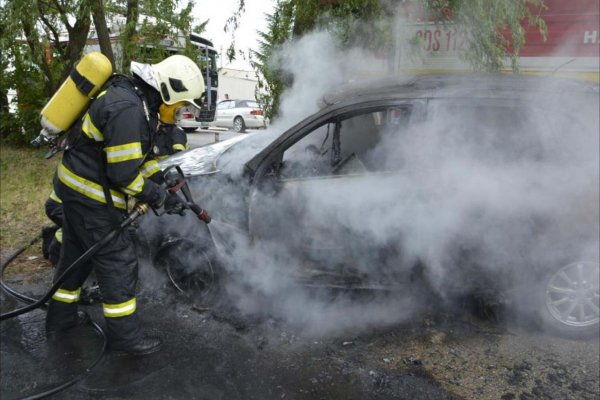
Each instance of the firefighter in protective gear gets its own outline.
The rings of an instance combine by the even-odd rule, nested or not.
[[[153,147],[153,152],[155,159],[163,159],[172,154],[188,149],[187,137],[184,131],[175,124],[177,110],[182,106],[185,105],[185,102],[180,102],[172,105],[162,104],[159,109],[159,123],[155,143]]]
[[[55,273],[55,280],[78,258],[88,249],[118,227],[126,214],[127,200],[130,196],[157,209],[163,207],[167,213],[180,212],[182,205],[179,196],[169,194],[161,182],[161,172],[157,161],[152,158],[151,151],[156,131],[158,110],[161,103],[172,104],[183,101],[192,103],[203,94],[204,84],[200,68],[186,56],[174,55],[157,64],[131,63],[132,76],[114,75],[107,88],[98,95],[82,118],[70,131],[71,147],[66,150],[56,172],[54,187],[63,204],[63,241],[61,257]],[[132,354],[148,354],[159,349],[161,342],[159,338],[143,336],[139,325],[136,310],[137,259],[129,232],[120,231],[117,236],[70,276],[53,295],[49,303],[45,329],[49,337],[57,337],[63,331],[86,322],[89,318],[83,313],[78,313],[77,306],[82,284],[93,268],[101,290],[108,342],[111,349]]]

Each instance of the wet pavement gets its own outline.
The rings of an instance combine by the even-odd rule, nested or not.
[[[77,383],[50,397],[64,399],[232,399],[406,399],[433,400],[456,399],[596,399],[600,396],[599,345],[597,337],[584,341],[572,341],[509,327],[496,321],[481,321],[467,315],[438,312],[427,312],[406,322],[378,328],[348,329],[336,334],[306,336],[299,329],[269,315],[242,314],[227,302],[227,295],[215,295],[211,299],[181,296],[157,271],[142,268],[138,300],[139,314],[147,334],[161,336],[165,342],[160,352],[143,357],[119,356],[109,353],[87,374],[87,369],[99,355],[103,341],[91,326],[79,327],[70,332],[63,342],[47,341],[44,329],[45,311],[36,310],[0,324],[0,396],[2,400],[23,398],[45,392],[74,378],[81,378]],[[49,282],[51,269],[35,270],[33,283],[18,275],[9,277],[10,286],[32,297],[40,297]],[[0,308],[3,313],[19,306],[18,302],[0,293]],[[103,325],[100,305],[82,306],[98,324]]]
[[[226,310],[219,311],[174,294],[168,287],[157,291],[154,287],[150,295],[143,292],[139,299],[138,310],[148,334],[161,336],[165,342],[160,352],[142,357],[108,355],[79,382],[51,397],[65,399],[369,399],[454,399],[417,364],[393,373],[381,374],[376,361],[369,359],[368,353],[354,345],[349,347],[338,340],[300,340],[270,320],[255,326],[250,320],[240,319]],[[1,327],[1,399],[17,399],[40,393],[83,374],[102,349],[102,339],[91,326],[79,327],[69,332],[62,343],[45,339],[43,310],[36,310],[11,320],[3,321]],[[100,305],[82,306],[96,322],[102,324]],[[19,305],[2,294],[2,313]],[[33,290],[41,294],[43,286]]]

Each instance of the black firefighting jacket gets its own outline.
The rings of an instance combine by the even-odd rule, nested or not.
[[[153,147],[153,151],[155,158],[160,159],[164,158],[167,156],[187,149],[187,137],[184,131],[176,125],[174,124],[161,123],[158,128],[155,139],[155,143]]]
[[[87,112],[70,133],[71,148],[65,151],[62,161],[58,168],[55,186],[58,195],[64,202],[75,201],[90,206],[106,207],[108,203],[119,209],[126,210],[126,196],[132,196],[141,201],[154,205],[164,197],[164,189],[150,179],[156,174],[161,174],[157,161],[152,159],[151,152],[157,119],[158,108],[161,102],[159,93],[137,77],[118,76],[113,78],[107,89],[99,94],[91,104]]]

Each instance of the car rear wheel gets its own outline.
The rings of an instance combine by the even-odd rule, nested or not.
[[[242,117],[238,116],[239,117],[235,117],[233,125],[234,130],[239,133],[244,132],[245,132],[246,128],[245,123]]]
[[[546,274],[540,293],[541,298],[540,311],[544,325],[565,336],[579,338],[588,337],[598,333],[600,322],[600,291],[599,286],[600,264],[596,262],[574,262],[562,266]]]

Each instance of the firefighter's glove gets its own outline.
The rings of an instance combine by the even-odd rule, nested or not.
[[[163,189],[160,189],[156,190],[153,196],[148,202],[152,208],[156,211],[163,207],[164,204],[169,193]]]
[[[164,209],[167,214],[176,214],[185,215],[184,209],[186,208],[186,204],[177,194],[173,193],[168,193],[165,200],[164,205]]]

